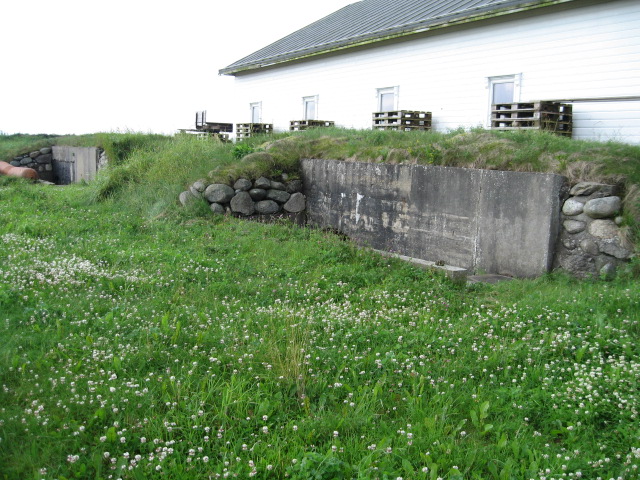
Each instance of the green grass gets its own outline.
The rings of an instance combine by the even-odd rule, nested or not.
[[[459,286],[439,276],[361,249],[330,233],[284,224],[266,225],[210,215],[198,206],[178,208],[175,196],[190,180],[235,167],[231,147],[179,137],[137,148],[95,184],[53,187],[0,177],[0,385],[0,479],[139,479],[156,478],[189,479],[229,478],[481,480],[638,478],[640,435],[638,425],[640,360],[639,331],[640,289],[632,270],[611,282],[581,282],[558,274],[494,285]],[[351,154],[351,147],[313,132],[303,138]],[[128,171],[99,202],[96,194],[117,171]],[[390,135],[393,148],[408,140]],[[268,149],[262,138],[254,143],[257,150]],[[312,145],[294,148],[313,153]],[[358,133],[372,142],[377,135]]]

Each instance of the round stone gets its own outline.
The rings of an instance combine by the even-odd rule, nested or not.
[[[588,201],[584,206],[584,212],[592,218],[598,219],[611,217],[620,210],[621,204],[621,199],[617,196],[608,196],[610,197],[596,198]]]
[[[255,206],[254,202],[248,192],[243,192],[236,193],[231,200],[230,204],[232,212],[241,214],[246,216],[251,215],[255,213]]]
[[[618,237],[619,229],[615,223],[611,220],[595,220],[588,226],[588,232],[595,237],[602,239],[610,239]]]
[[[257,188],[264,189],[266,190],[271,188],[271,181],[265,177],[259,177],[254,183],[254,187]]]
[[[274,214],[280,212],[280,206],[275,201],[271,200],[264,200],[258,201],[255,205],[255,209],[257,213],[268,215],[269,214]]]
[[[585,239],[580,242],[580,247],[582,251],[586,253],[594,256],[599,254],[600,253],[599,248],[596,242],[590,239]]]
[[[277,202],[282,204],[287,202],[291,196],[290,194],[285,191],[281,190],[276,190],[272,189],[267,191],[266,199],[273,200]]]
[[[182,191],[179,196],[179,200],[182,206],[186,206],[190,203],[196,200],[196,197],[189,191]]]
[[[564,204],[562,210],[563,214],[570,216],[574,216],[582,213],[584,206],[585,205],[581,202],[570,197]]]
[[[235,192],[230,186],[223,184],[212,184],[207,187],[204,192],[204,197],[211,203],[228,203],[234,196]]]
[[[286,186],[282,182],[272,181],[271,182],[271,189],[282,190],[286,190]]]
[[[243,178],[239,178],[234,184],[233,188],[237,191],[248,191],[251,189],[252,185],[251,181],[247,179]]]
[[[306,207],[306,199],[303,194],[298,192],[291,195],[288,201],[284,204],[284,208],[287,212],[292,213],[298,213],[304,211]]]
[[[267,190],[260,188],[254,188],[248,191],[249,194],[254,201],[260,201],[265,199],[267,194]]]
[[[192,184],[192,188],[196,190],[197,192],[201,193],[205,191],[208,185],[208,183],[204,180],[198,180]]]
[[[213,202],[215,203],[211,203],[210,208],[213,213],[216,214],[224,215],[225,213],[225,209],[223,205]]]
[[[583,222],[574,220],[567,220],[563,222],[563,225],[566,231],[570,233],[578,233],[584,231],[587,225]]]

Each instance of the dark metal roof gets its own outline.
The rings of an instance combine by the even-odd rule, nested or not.
[[[419,32],[453,23],[518,11],[522,9],[550,5],[574,0],[362,0],[345,7],[243,58],[220,70],[219,74],[233,74],[349,47]]]

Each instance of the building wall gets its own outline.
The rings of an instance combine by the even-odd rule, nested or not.
[[[634,96],[640,100],[640,2],[629,0],[602,2],[586,0],[580,9],[570,4],[547,8],[545,15],[533,12],[511,15],[509,20],[489,20],[410,40],[312,60],[237,76],[235,81],[236,123],[250,121],[249,103],[262,102],[262,123],[273,123],[276,130],[288,130],[289,121],[303,119],[303,97],[318,95],[318,119],[335,121],[340,127],[371,128],[371,112],[376,111],[377,89],[397,86],[399,93],[398,109],[432,111],[434,128],[441,131],[463,127],[488,126],[489,110],[488,77],[516,74],[521,75],[518,101],[585,99]],[[604,140],[611,139],[640,144],[640,101],[601,102],[581,101],[574,103],[574,138]]]

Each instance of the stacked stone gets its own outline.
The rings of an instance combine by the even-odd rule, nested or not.
[[[40,178],[43,179],[47,179],[53,176],[52,157],[52,150],[50,147],[46,147],[39,150],[28,153],[16,157],[10,162],[11,166],[32,168],[37,171]]]
[[[274,215],[281,213],[297,214],[304,211],[306,207],[306,198],[301,192],[303,183],[299,180],[295,180],[285,183],[268,179],[263,176],[253,182],[248,179],[240,178],[232,186],[216,183],[210,184],[204,180],[199,180],[193,183],[188,190],[181,193],[179,197],[181,204],[185,205],[194,199],[205,198],[213,212],[219,214],[234,214],[239,216]]]
[[[564,203],[562,209],[562,226],[560,234],[560,244],[556,257],[556,267],[560,267],[575,276],[582,278],[594,277],[611,278],[619,265],[629,260],[633,254],[631,245],[625,241],[620,228],[623,219],[619,215],[622,203],[616,186],[589,182],[582,182],[575,185],[570,191],[570,196]]]

